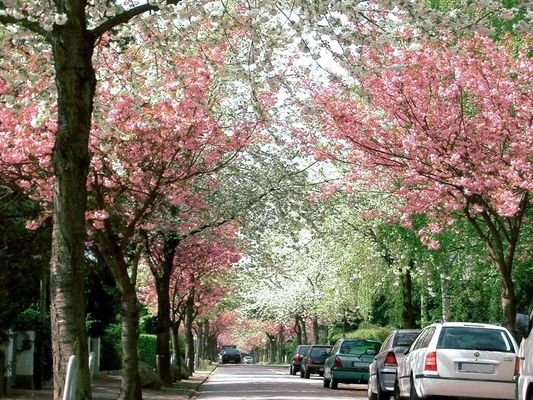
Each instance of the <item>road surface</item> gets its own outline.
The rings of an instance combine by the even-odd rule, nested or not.
[[[339,384],[339,390],[325,389],[322,385],[322,378],[312,374],[310,379],[303,379],[298,376],[290,376],[288,367],[253,365],[219,365],[203,385],[197,399],[203,400],[308,400],[325,399],[329,400],[352,399],[367,399],[367,385],[347,385]]]

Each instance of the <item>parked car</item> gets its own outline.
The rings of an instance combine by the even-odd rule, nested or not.
[[[364,383],[368,383],[369,371],[369,366],[380,348],[381,343],[377,341],[361,339],[353,339],[343,338],[336,342],[324,363],[324,373],[323,386],[326,388],[337,389],[339,383],[347,384]]]
[[[219,359],[220,363],[224,364],[231,363],[236,364],[240,364],[241,362],[241,354],[239,350],[235,348],[224,348],[219,355]]]
[[[395,398],[416,400],[436,396],[471,397],[493,399],[513,399],[515,394],[516,361],[517,343],[507,329],[498,325],[454,322],[432,324],[424,329],[412,344],[406,355],[398,364],[395,386]]]
[[[519,370],[519,375],[517,385],[517,400],[533,400],[533,311],[529,317],[524,314],[517,315],[516,322],[516,329],[523,337],[521,341],[518,354]]]
[[[310,345],[298,345],[292,357],[289,371],[291,375],[295,375],[297,373],[301,370],[301,362],[304,356],[306,355]]]
[[[368,396],[368,400],[389,400],[394,392],[394,385],[398,361],[404,358],[404,354],[414,341],[420,332],[420,329],[401,329],[399,330],[394,330],[386,339],[369,367]]]
[[[242,363],[245,364],[253,364],[253,357],[249,355],[247,355],[242,358]]]
[[[328,355],[332,347],[331,345],[311,345],[308,350],[307,354],[303,358],[301,362],[300,377],[302,378],[309,379],[311,374],[317,374],[323,377],[324,369],[324,362]]]

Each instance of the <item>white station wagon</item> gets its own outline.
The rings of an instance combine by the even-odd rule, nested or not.
[[[508,330],[498,325],[452,322],[431,324],[422,331],[398,365],[395,386],[395,398],[417,400],[435,396],[467,397],[494,399],[514,399],[516,380],[518,373],[516,357],[518,345]]]

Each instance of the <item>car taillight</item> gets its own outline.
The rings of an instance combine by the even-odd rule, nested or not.
[[[520,357],[516,357],[515,359],[514,376],[514,377],[518,377],[520,374]]]
[[[342,365],[342,360],[338,357],[336,357],[334,361],[333,366],[335,368],[340,368],[344,365]]]
[[[437,353],[435,352],[431,352],[427,354],[426,354],[424,367],[424,371],[437,371]]]
[[[386,357],[384,363],[385,366],[392,367],[397,367],[397,361],[394,352],[389,352]]]

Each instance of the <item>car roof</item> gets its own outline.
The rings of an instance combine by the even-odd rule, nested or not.
[[[439,322],[431,325],[435,325],[445,327],[466,327],[481,328],[496,329],[505,330],[506,328],[500,325],[494,324],[479,323],[469,322]]]

